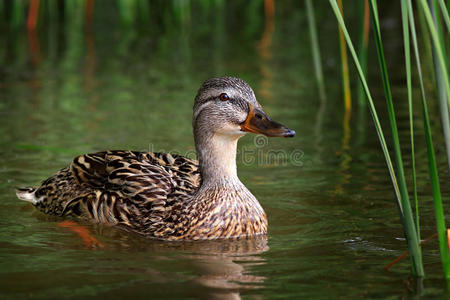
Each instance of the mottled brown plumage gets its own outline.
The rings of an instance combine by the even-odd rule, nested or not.
[[[43,182],[40,187],[19,189],[16,193],[20,199],[31,202],[42,212],[63,217],[68,216],[86,219],[93,222],[113,225],[152,238],[168,240],[188,240],[229,238],[265,234],[267,230],[267,218],[258,201],[242,183],[237,176],[235,159],[237,142],[247,131],[260,133],[272,136],[293,136],[294,132],[268,118],[257,101],[251,88],[241,79],[226,77],[210,79],[203,84],[195,99],[193,123],[196,147],[199,161],[192,160],[182,156],[164,153],[125,151],[106,151],[82,155],[75,158],[69,167],[61,170]]]

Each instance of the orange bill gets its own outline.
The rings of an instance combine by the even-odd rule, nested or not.
[[[261,108],[257,108],[251,105],[250,104],[249,112],[247,118],[241,125],[241,130],[243,131],[266,135],[266,136],[271,137],[292,137],[295,135],[295,131],[288,128],[283,125],[271,120],[267,115]]]

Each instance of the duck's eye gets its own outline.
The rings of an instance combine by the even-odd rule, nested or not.
[[[227,101],[229,100],[229,96],[225,93],[221,93],[223,94],[220,94],[219,99],[222,101]]]

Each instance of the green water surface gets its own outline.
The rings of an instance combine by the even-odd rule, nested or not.
[[[316,299],[407,298],[421,295],[446,298],[437,242],[432,240],[423,247],[426,279],[418,282],[411,277],[408,257],[386,272],[383,267],[406,250],[393,191],[375,131],[367,109],[355,97],[351,114],[345,115],[342,97],[339,53],[336,22],[325,0],[317,7],[317,18],[327,99],[319,100],[315,79],[304,5],[295,1],[277,2],[274,20],[265,20],[263,0],[250,5],[217,1],[208,6],[192,3],[188,15],[167,11],[140,25],[120,25],[115,7],[97,5],[92,30],[84,30],[82,18],[69,18],[64,22],[43,22],[34,34],[3,24],[0,39],[0,298],[87,298],[122,299],[126,298],[175,299],[191,298],[216,299]],[[78,154],[109,149],[129,149],[143,151],[169,151],[193,156],[194,150],[191,122],[193,99],[198,88],[206,78],[225,75],[240,76],[253,87],[260,102],[272,118],[297,131],[293,139],[268,139],[248,134],[239,143],[238,170],[241,179],[260,201],[269,218],[269,235],[265,238],[237,241],[188,242],[172,243],[152,241],[113,228],[83,224],[104,247],[86,245],[77,234],[60,225],[61,219],[40,214],[30,204],[16,200],[14,187],[35,185],[69,163]],[[399,6],[386,3],[381,8],[382,25],[408,176],[410,172],[407,105],[404,78]],[[422,239],[435,233],[435,226],[421,121],[417,119],[417,161],[421,217]],[[441,178],[444,201],[448,203],[450,192],[437,103],[431,97],[430,109]],[[386,118],[374,48],[370,48],[369,61],[371,87],[382,118]],[[358,24],[354,7],[348,9],[349,21]]]

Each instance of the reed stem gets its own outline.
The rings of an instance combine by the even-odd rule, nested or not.
[[[450,170],[450,123],[448,109],[448,103],[443,74],[443,71],[439,63],[438,55],[433,44],[432,45],[432,51],[434,70],[438,97],[440,109],[441,121],[444,137],[445,146],[446,150],[447,162],[449,170]],[[432,12],[434,24],[436,27],[439,34],[439,38],[442,51],[445,53],[445,41],[443,29],[441,25],[441,21],[439,15],[439,10],[437,2],[433,0],[433,8]]]
[[[349,72],[347,54],[347,47],[345,42],[345,38],[341,27],[339,27],[339,37],[340,47],[341,59],[343,84],[344,102],[346,112],[351,111],[351,92],[350,85]],[[342,0],[337,0],[341,16],[343,16],[343,9]]]
[[[410,45],[409,26],[408,10],[407,5],[404,1],[401,1],[402,24],[404,43],[405,63],[407,84],[408,100],[409,118],[410,134],[411,156],[412,170],[413,192],[414,201],[415,205],[415,221],[417,237],[420,242],[419,202],[418,204],[417,186],[416,165],[415,156],[414,133],[413,111],[412,92],[411,65]]]
[[[450,280],[450,264],[448,242],[446,234],[446,228],[441,195],[440,186],[432,137],[427,105],[420,66],[420,61],[418,53],[418,48],[415,44],[416,60],[418,67],[419,78],[421,83],[422,109],[424,119],[425,137],[427,146],[428,162],[430,178],[431,182],[437,229],[439,241],[442,266],[443,267],[444,277],[448,280]],[[431,15],[428,6],[425,1],[420,0],[421,7],[424,11],[433,40],[433,49],[436,54],[443,50],[437,42],[437,33],[432,20],[429,23]],[[411,27],[412,25],[413,27],[414,19],[411,0],[404,0],[408,2],[408,7]],[[445,80],[442,75],[441,77],[436,78],[436,81]],[[441,69],[441,74],[444,75],[446,73],[446,69]],[[442,68],[442,62],[438,65]]]
[[[443,79],[445,85],[448,103],[450,104],[450,88],[448,72],[446,66],[446,61],[445,54],[442,50],[442,48],[436,27],[434,26],[434,22],[428,5],[425,0],[419,0],[419,2],[421,9],[424,14],[428,27],[432,40],[432,45],[434,45],[440,66],[442,71]]]
[[[361,9],[360,14],[362,18],[360,25],[360,37],[359,54],[359,58],[362,69],[365,77],[367,74],[367,64],[368,48],[370,28],[370,17],[368,0],[366,0],[363,2],[359,1]],[[364,89],[360,81],[358,83],[358,98],[360,104],[366,104]]]
[[[369,1],[374,34],[381,74],[385,95],[389,118],[394,149],[394,155],[396,166],[396,173],[399,185],[400,193],[400,200],[402,209],[405,233],[409,249],[411,254],[413,274],[418,277],[423,277],[424,273],[420,248],[418,238],[414,221],[406,183],[404,172],[401,150],[398,131],[390,86],[382,42],[378,15],[377,4],[376,0],[371,0]]]
[[[421,93],[422,105],[422,111],[424,119],[424,123],[426,138],[429,168],[432,186],[434,205],[438,231],[438,235],[440,247],[441,257],[445,278],[449,279],[450,274],[449,251],[445,235],[446,229],[443,211],[439,182],[433,145],[432,141],[431,130],[428,114],[427,104],[421,66],[416,33],[414,19],[414,15],[411,0],[401,0],[407,2],[408,8],[409,21],[417,66]]]
[[[450,32],[450,19],[448,11],[446,6],[443,0],[438,0],[439,4],[447,29],[448,32]]]

